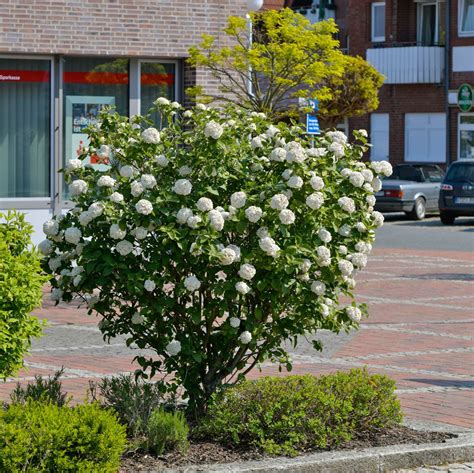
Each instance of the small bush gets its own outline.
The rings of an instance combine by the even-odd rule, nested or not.
[[[23,365],[23,358],[31,344],[31,338],[41,335],[41,325],[38,319],[30,315],[31,311],[42,303],[42,286],[47,280],[42,274],[39,255],[31,246],[32,226],[25,222],[24,215],[11,210],[6,214],[0,213],[0,358],[0,379],[16,374]]]
[[[98,399],[104,406],[113,408],[116,412],[121,422],[126,425],[128,434],[132,437],[145,436],[149,419],[153,411],[159,407],[163,401],[163,399],[159,384],[154,384],[141,382],[137,382],[132,375],[122,375],[114,378],[105,378],[96,384],[91,384],[91,389],[92,397]]]
[[[182,452],[186,451],[189,446],[188,438],[189,428],[186,422],[183,412],[179,411],[171,412],[167,412],[162,409],[156,409],[152,414],[148,422],[147,431],[148,449],[153,452],[159,455],[166,452],[176,450]]]
[[[60,382],[60,378],[65,370],[63,368],[57,371],[53,376],[49,376],[45,379],[38,375],[35,376],[35,382],[29,383],[24,387],[19,383],[17,383],[16,387],[10,395],[11,401],[16,404],[25,404],[28,400],[33,401],[43,401],[43,402],[55,404],[61,407],[66,405],[68,401],[66,393],[62,391],[62,383]]]
[[[121,456],[125,448],[126,438],[125,427],[119,424],[114,414],[108,410],[101,409],[98,404],[87,404],[72,408],[37,402],[28,402],[24,405],[12,404],[6,410],[0,411],[0,471],[13,473],[20,472],[113,472],[118,470]]]
[[[284,454],[293,455],[300,451],[318,448],[324,449],[331,448],[357,437],[400,423],[402,418],[399,402],[394,392],[396,384],[389,377],[378,375],[369,375],[365,369],[338,373],[317,377],[311,375],[299,376],[290,376],[281,378],[267,377],[254,381],[246,381],[236,387],[227,389],[215,397],[207,416],[196,431],[198,437],[203,436],[228,444],[242,444],[259,448],[270,454]]]

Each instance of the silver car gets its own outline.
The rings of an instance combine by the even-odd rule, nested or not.
[[[405,212],[408,217],[415,220],[420,220],[424,218],[427,213],[438,213],[438,201],[441,182],[445,172],[438,166],[433,164],[415,163],[396,165],[393,169],[393,173],[390,177],[383,180],[382,189],[375,194],[376,198],[375,209],[383,213],[398,212]]]

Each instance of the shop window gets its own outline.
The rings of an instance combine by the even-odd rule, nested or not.
[[[47,60],[2,58],[0,64],[0,198],[37,198],[50,196],[51,128],[51,61]]]
[[[474,0],[459,0],[459,33],[462,35],[474,35]]]
[[[381,42],[385,41],[385,2],[376,2],[371,4],[371,38],[372,42]]]
[[[459,159],[474,159],[474,114],[460,114],[459,117],[458,135],[459,147]]]
[[[410,162],[421,162],[444,163],[446,160],[446,150],[445,145],[446,141],[446,119],[445,114],[439,113],[409,113],[405,115],[405,161]]]

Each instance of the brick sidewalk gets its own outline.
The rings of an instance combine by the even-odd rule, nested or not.
[[[386,249],[373,252],[367,268],[358,277],[358,300],[369,304],[370,317],[362,325],[360,331],[328,345],[328,350],[320,354],[308,349],[297,349],[293,355],[294,363],[293,373],[307,373],[320,374],[357,367],[367,366],[370,371],[389,375],[396,380],[400,399],[407,417],[415,419],[439,422],[461,427],[474,428],[474,372],[474,256],[464,252],[431,252]],[[20,374],[19,380],[25,382],[36,374],[47,375],[64,365],[66,369],[63,384],[65,389],[77,399],[84,398],[89,380],[112,374],[133,371],[131,360],[136,353],[131,353],[120,340],[112,340],[110,345],[103,345],[97,327],[97,320],[72,306],[61,305],[54,307],[46,296],[43,308],[35,313],[41,318],[46,317],[51,325],[43,339],[36,343],[27,361],[28,371]],[[276,366],[265,364],[261,372],[253,372],[252,377],[264,375],[283,375]],[[17,379],[10,379],[4,384],[0,384],[0,397],[6,400]]]

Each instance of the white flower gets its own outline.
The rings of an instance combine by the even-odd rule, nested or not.
[[[166,98],[164,97],[160,97],[156,99],[154,103],[155,104],[159,106],[165,106],[170,105],[170,101]]]
[[[110,237],[114,239],[120,240],[126,237],[126,231],[121,229],[119,225],[117,224],[112,224],[109,231]]]
[[[285,195],[280,193],[273,196],[270,202],[270,207],[273,209],[277,210],[281,210],[286,209],[286,208],[289,204],[289,200],[288,199]]]
[[[99,202],[94,202],[89,206],[88,211],[93,219],[94,219],[102,215],[105,208],[103,203]]]
[[[80,275],[78,275],[73,278],[73,285],[77,287],[80,283],[82,280],[82,276]]]
[[[66,166],[68,171],[74,171],[80,169],[82,166],[82,161],[79,159],[72,159],[67,162],[67,166]]]
[[[155,160],[156,164],[161,167],[165,167],[169,164],[169,160],[162,154],[157,156],[156,155]]]
[[[239,337],[239,341],[243,344],[248,344],[252,340],[252,336],[250,332],[248,331],[243,331]]]
[[[351,256],[351,262],[355,267],[360,268],[364,268],[367,264],[367,255],[363,253],[353,253]]]
[[[240,281],[235,284],[235,287],[236,291],[244,295],[245,295],[250,291],[250,287],[244,282]]]
[[[321,240],[325,243],[329,243],[332,239],[332,236],[330,232],[324,228],[322,228],[318,231],[318,235]]]
[[[322,295],[324,294],[326,289],[326,285],[323,282],[319,281],[313,281],[311,285],[311,291],[314,293],[318,295]]]
[[[384,221],[384,215],[377,211],[373,211],[375,212],[372,212],[372,216],[374,223],[377,226],[375,227],[380,227],[383,225]]]
[[[350,261],[346,260],[340,260],[338,263],[338,267],[342,274],[342,275],[346,276],[350,276],[352,273],[354,269],[353,265]]]
[[[223,214],[220,211],[216,210],[210,210],[208,213],[209,222],[212,228],[216,230],[217,231],[222,231],[225,222]]]
[[[338,248],[338,250],[342,255],[346,255],[348,252],[348,250],[346,246],[345,245],[340,245]]]
[[[265,133],[265,135],[269,138],[273,138],[276,134],[280,132],[280,130],[276,127],[274,125],[270,125],[267,129]]]
[[[257,231],[256,233],[259,238],[262,239],[270,236],[269,232],[267,227],[260,227]]]
[[[330,264],[331,254],[329,249],[324,246],[321,246],[317,247],[316,251],[318,258],[318,263],[322,266],[327,266]]]
[[[179,175],[183,177],[186,176],[190,175],[192,172],[192,168],[186,165],[182,166],[177,171]]]
[[[233,206],[231,204],[228,208],[228,218],[231,218],[236,215],[238,209]]]
[[[165,349],[168,355],[170,356],[174,356],[178,354],[181,350],[181,343],[177,340],[172,340],[166,347]]]
[[[76,250],[75,250],[77,255],[80,256],[82,253],[84,248],[84,244],[82,243],[80,243],[76,245]]]
[[[179,195],[181,195],[185,196],[190,194],[192,190],[192,185],[190,181],[186,179],[178,179],[174,184],[172,188],[172,191]]]
[[[81,226],[85,226],[89,224],[93,219],[93,216],[91,212],[87,211],[84,211],[80,213],[78,217],[78,220]]]
[[[141,199],[136,203],[135,207],[138,213],[145,215],[148,215],[153,212],[153,207],[150,201],[149,201],[145,199]]]
[[[78,179],[72,182],[70,186],[70,191],[72,196],[79,196],[79,195],[87,192],[88,188],[88,184],[84,180]]]
[[[48,220],[43,223],[43,231],[45,235],[50,236],[54,236],[58,234],[59,230],[59,223],[55,220]]]
[[[144,318],[141,314],[141,313],[137,311],[132,315],[131,320],[132,324],[136,325],[140,325],[144,322]]]
[[[285,161],[287,154],[286,150],[284,148],[278,147],[274,149],[273,149],[269,156],[269,160],[277,162],[281,162]]]
[[[46,239],[42,241],[38,246],[39,251],[44,255],[49,255],[52,251],[53,245],[51,241]]]
[[[134,176],[135,172],[136,172],[135,168],[129,165],[125,165],[121,167],[119,172],[121,176],[128,179]]]
[[[364,223],[363,222],[359,222],[356,224],[356,228],[359,232],[363,233],[367,231],[367,229]]]
[[[146,228],[142,227],[137,227],[131,231],[132,235],[134,235],[137,240],[141,240],[146,238],[148,234],[148,230]]]
[[[142,182],[137,181],[133,181],[131,184],[131,192],[134,197],[137,197],[143,193],[145,189],[141,183]]]
[[[319,191],[323,189],[324,187],[324,182],[322,178],[318,176],[312,176],[312,177],[310,180],[310,184],[313,189],[317,191]]]
[[[351,306],[347,307],[346,308],[346,312],[350,319],[355,322],[359,322],[361,319],[362,314],[359,308]]]
[[[340,158],[345,155],[345,150],[343,145],[339,143],[335,142],[334,142],[330,144],[328,148],[329,151],[333,152],[336,158]]]
[[[199,103],[197,104],[196,105],[196,109],[199,109],[197,110],[203,111],[207,110],[207,109],[206,105],[202,104],[203,103]]]
[[[98,187],[112,187],[114,186],[116,181],[112,177],[105,175],[103,176],[102,176],[98,179],[97,184]]]
[[[192,215],[187,219],[187,225],[192,229],[193,229],[197,228],[198,224],[202,221],[201,217]]]
[[[344,144],[347,142],[347,137],[343,132],[339,131],[330,131],[326,133],[326,137],[329,137],[332,141],[337,143]]]
[[[133,251],[133,244],[130,242],[126,240],[120,240],[122,241],[118,242],[115,248],[118,253],[123,256],[127,255]]]
[[[174,101],[170,103],[171,107],[171,108],[176,109],[182,108],[181,107],[181,106],[178,102]]]
[[[51,271],[55,272],[61,265],[62,261],[61,256],[57,256],[57,257],[50,258],[48,261],[48,265]]]
[[[259,136],[255,137],[251,140],[251,147],[254,149],[258,148],[262,148],[263,147],[262,138]]]
[[[289,180],[292,174],[293,174],[293,170],[292,170],[288,168],[286,169],[285,169],[281,175],[282,175],[283,179],[288,180]]]
[[[338,205],[345,211],[349,213],[353,213],[356,209],[354,200],[348,197],[341,197],[338,201]]]
[[[212,120],[211,121],[207,123],[204,130],[204,134],[206,137],[210,137],[216,140],[220,138],[223,133],[224,129],[221,125],[216,122]]]
[[[348,168],[343,168],[345,169],[342,169],[341,173],[342,177],[347,178],[351,175],[353,171],[352,170]]]
[[[280,249],[279,247],[271,237],[264,237],[259,240],[259,245],[262,250],[268,255],[274,257],[276,257]]]
[[[191,118],[193,114],[191,110],[187,110],[183,112],[183,117],[186,118]]]
[[[263,214],[263,210],[259,207],[255,206],[250,206],[245,210],[245,214],[247,218],[250,222],[255,223],[261,218]]]
[[[156,144],[160,142],[160,134],[156,128],[151,127],[146,129],[141,133],[141,135],[144,142],[151,144]]]
[[[356,172],[352,172],[349,177],[349,180],[353,186],[360,188],[364,184],[365,180],[363,175],[362,174],[362,173],[355,171]]]
[[[236,254],[235,261],[240,261],[241,257],[241,252],[240,247],[237,246],[233,244],[231,244],[226,247],[230,249]]]
[[[306,157],[304,147],[298,142],[292,141],[285,146],[287,153],[286,159],[288,162],[301,163],[305,160]]]
[[[312,209],[315,210],[319,209],[323,204],[324,202],[324,197],[322,193],[320,192],[316,192],[311,194],[306,198],[306,205]]]
[[[53,288],[50,297],[52,301],[60,301],[62,297],[63,293],[63,292],[61,289],[57,288]]]
[[[196,206],[200,211],[204,212],[208,212],[213,209],[213,203],[211,199],[204,197],[202,197],[197,201]]]
[[[144,286],[145,290],[149,292],[153,292],[155,290],[156,286],[155,282],[151,280],[147,279],[146,281],[145,279]]]
[[[287,225],[293,224],[295,221],[295,215],[292,210],[286,209],[282,209],[279,214],[279,218],[282,224]]]
[[[322,148],[311,148],[306,151],[307,155],[311,157],[321,157],[326,155],[327,154],[327,150],[328,149],[320,147]]]
[[[70,227],[66,229],[64,236],[66,241],[72,244],[78,244],[82,236],[82,233],[80,229],[76,227]]]
[[[359,129],[358,132],[360,135],[366,138],[368,137],[368,133],[367,130],[363,129]]]
[[[375,205],[376,201],[376,200],[375,196],[371,195],[369,195],[366,197],[366,201],[369,206],[373,207]]]
[[[84,272],[84,267],[82,266],[76,266],[70,271],[70,275],[71,277],[75,277],[75,276],[79,275]]]
[[[382,181],[377,177],[376,177],[372,180],[371,185],[372,187],[375,192],[377,192],[381,190],[382,188]]]
[[[140,181],[144,188],[149,189],[150,189],[156,186],[156,180],[154,176],[149,174],[144,174],[143,176],[142,174]]]
[[[240,326],[241,322],[241,320],[239,318],[235,317],[231,317],[229,320],[230,325],[234,328],[238,328]]]
[[[193,216],[193,213],[191,209],[187,208],[183,207],[185,208],[182,208],[177,212],[176,219],[179,224],[185,224],[189,218]]]
[[[245,192],[241,191],[232,194],[230,198],[231,204],[231,206],[235,207],[236,209],[244,207],[246,203],[247,199]]]
[[[387,176],[387,177],[391,175],[393,171],[392,168],[391,164],[387,161],[375,161],[371,163],[372,170],[373,169],[374,170],[376,174]]]
[[[312,262],[308,259],[303,259],[303,261],[300,266],[300,270],[304,273],[307,273],[310,269],[312,265]]]
[[[254,266],[246,263],[246,264],[241,265],[240,269],[239,269],[238,273],[241,278],[249,281],[255,276],[256,272],[256,270]]]
[[[124,200],[124,196],[120,193],[118,192],[114,192],[109,196],[109,200],[115,203],[120,203]]]
[[[355,247],[356,251],[360,252],[361,253],[368,254],[370,253],[372,249],[372,245],[370,243],[366,243],[361,241],[361,242],[356,243]]]
[[[341,236],[345,237],[349,236],[351,232],[351,228],[349,225],[345,224],[340,227],[339,226],[338,232]]]
[[[330,313],[330,309],[329,308],[326,304],[322,303],[321,305],[320,303],[320,308],[322,317],[324,318],[328,317]]]
[[[233,262],[237,260],[237,256],[236,252],[232,249],[228,247],[227,247],[220,250],[219,260],[222,265],[229,265],[233,263]]]
[[[364,178],[364,180],[368,183],[372,182],[374,176],[371,170],[369,169],[365,169],[361,170],[361,173]]]
[[[296,175],[294,175],[290,177],[290,178],[287,182],[287,186],[291,188],[298,189],[299,189],[303,186],[304,182],[302,178]]]
[[[191,292],[197,291],[201,286],[201,283],[197,277],[193,275],[186,277],[184,281],[184,285],[187,290]]]

